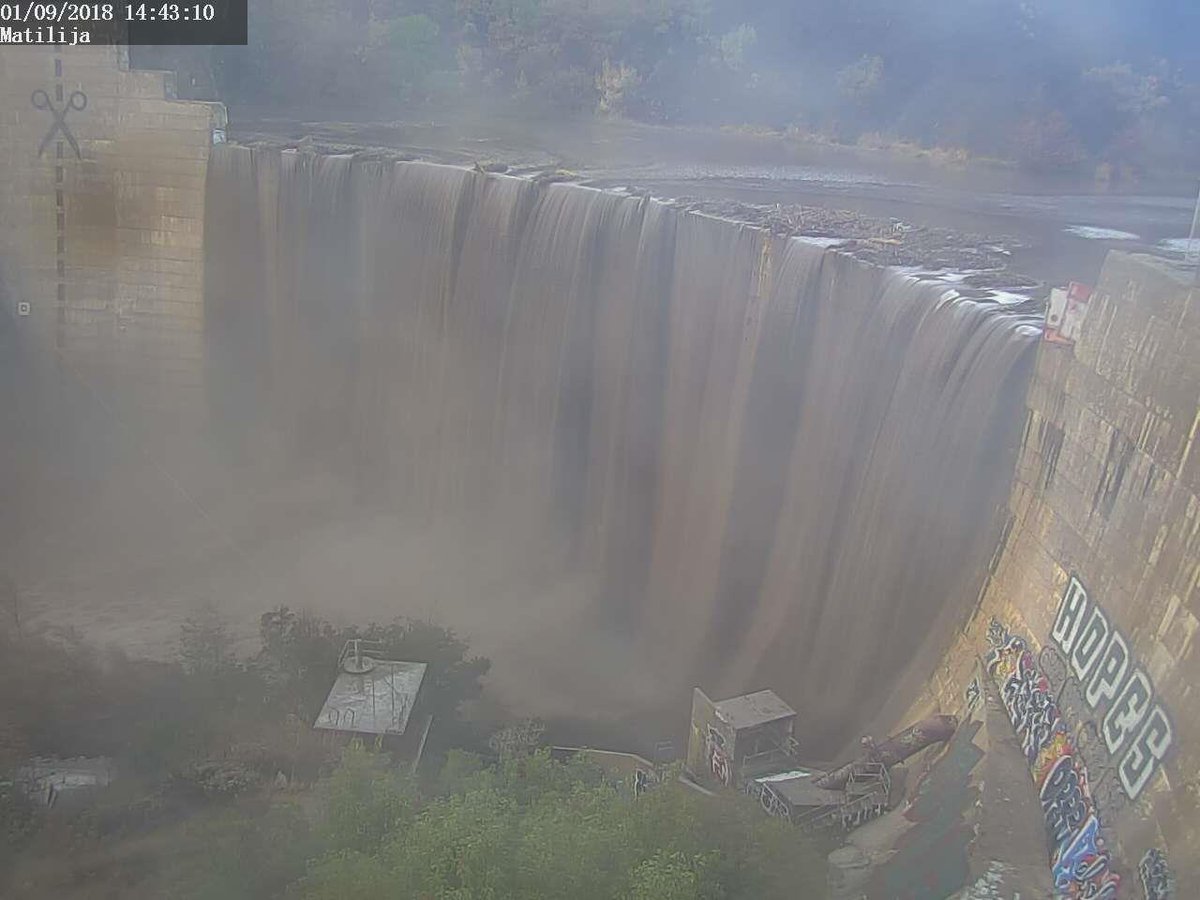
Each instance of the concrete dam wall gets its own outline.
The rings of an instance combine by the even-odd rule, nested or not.
[[[693,683],[721,693],[770,686],[802,712],[810,745],[835,751],[882,703],[914,658],[928,671],[975,599],[1003,517],[1037,332],[998,307],[954,298],[947,288],[724,221],[677,213],[654,201],[424,164],[220,146],[211,159],[206,202],[206,304],[214,410],[346,473],[366,496],[418,521],[494,515],[506,530],[549,530],[567,543],[572,564],[589,577],[590,630],[619,636],[635,658],[653,660],[656,698],[681,710]]]
[[[962,710],[985,678],[1000,688],[1044,808],[1054,880],[1073,896],[1188,897],[1200,862],[1198,799],[1200,700],[1195,691],[1200,665],[1195,648],[1200,571],[1200,459],[1195,445],[1200,414],[1200,289],[1189,273],[1147,256],[1110,253],[1073,349],[1042,343],[1029,394],[1026,425],[1009,507],[1009,522],[998,545],[979,607],[929,683],[916,709]]]

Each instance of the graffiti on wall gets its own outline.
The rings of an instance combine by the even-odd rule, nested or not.
[[[988,630],[989,651],[984,665],[997,686],[1037,787],[1046,824],[1049,854],[1056,894],[1060,896],[1111,900],[1116,897],[1121,877],[1111,869],[1111,858],[1101,834],[1101,825],[1091,790],[1086,766],[1065,723],[1046,675],[1042,672],[1024,640],[993,619]]]
[[[1173,743],[1174,731],[1170,717],[1161,703],[1155,702],[1155,689],[1144,667],[1134,659],[1129,642],[1097,603],[1092,600],[1078,578],[1072,576],[1061,600],[1051,633],[1052,652],[1044,653],[1043,668],[1058,677],[1060,703],[1071,706],[1071,719],[1090,726],[1089,761],[1111,770],[1127,799],[1136,800],[1159,770]]]
[[[733,785],[733,770],[731,761],[724,736],[715,728],[709,725],[706,737],[706,752],[711,773],[716,780],[727,787]]]
[[[1150,848],[1143,856],[1139,864],[1138,870],[1139,876],[1146,900],[1171,900],[1174,896],[1174,881],[1166,860],[1165,854],[1157,848]]]
[[[1048,644],[1038,655],[1038,666],[1047,679],[1061,715],[1067,721],[1073,724],[1076,750],[1088,768],[1092,793],[1100,807],[1107,813],[1116,813],[1129,802],[1127,794],[1121,783],[1118,773],[1119,760],[1114,760],[1107,750],[1101,737],[1098,717],[1086,705],[1081,684],[1070,671],[1070,664],[1058,648]]]
[[[649,774],[644,770],[640,768],[635,770],[632,783],[633,797],[638,798],[648,791],[650,785]]]
[[[972,711],[978,703],[981,697],[981,689],[978,676],[972,678],[965,691],[966,708],[968,712]]]
[[[768,815],[790,821],[791,817],[791,810],[789,805],[769,783],[760,781],[750,780],[745,785],[743,789],[744,793],[758,800],[762,808]]]

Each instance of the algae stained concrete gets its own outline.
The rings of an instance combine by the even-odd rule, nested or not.
[[[1190,274],[1152,257],[1113,252],[1106,261],[1077,344],[1072,348],[1043,343],[1028,400],[1028,418],[1009,507],[1010,518],[977,607],[915,708],[960,709],[975,661],[1001,626],[1027,640],[1055,696],[1065,729],[1087,765],[1091,795],[1113,870],[1121,876],[1121,893],[1141,890],[1141,863],[1166,859],[1179,885],[1200,877],[1200,697],[1194,689],[1200,669],[1194,640],[1200,609],[1200,450],[1195,446],[1200,418],[1200,294]]]

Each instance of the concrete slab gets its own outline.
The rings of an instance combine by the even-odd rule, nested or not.
[[[366,660],[372,667],[364,673],[340,672],[314,724],[314,728],[360,734],[403,735],[427,667],[425,663],[373,660]]]
[[[737,731],[796,716],[796,712],[770,689],[728,699],[714,704],[717,717]]]

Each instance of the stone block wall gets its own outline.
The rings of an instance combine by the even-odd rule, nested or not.
[[[1061,721],[1062,740],[1086,767],[1086,788],[1100,822],[1101,851],[1112,855],[1112,870],[1121,877],[1120,896],[1142,897],[1144,875],[1153,897],[1165,882],[1164,858],[1177,884],[1195,883],[1200,856],[1200,656],[1194,646],[1200,611],[1200,449],[1195,446],[1200,417],[1200,290],[1190,276],[1162,260],[1113,252],[1106,262],[1075,348],[1043,343],[1028,400],[1028,418],[1009,507],[1010,517],[977,607],[916,707],[960,711],[977,660],[1001,657],[999,645],[1014,635],[1025,641],[1036,663],[1032,692],[1055,699],[1045,717],[1051,726]],[[1026,729],[1033,768],[1043,725],[1031,718]],[[1052,785],[1039,784],[1050,825],[1058,813]],[[1030,718],[1030,706],[1013,682],[1012,699],[1019,718]],[[996,666],[1008,678],[1014,662]]]
[[[124,47],[27,47],[9,46],[0,55],[0,152],[4,173],[0,181],[0,269],[5,301],[31,346],[72,367],[93,386],[115,388],[107,396],[129,398],[137,405],[177,409],[199,395],[202,389],[204,188],[207,160],[215,136],[224,133],[224,109],[218,104],[174,101],[171,77],[165,73],[129,70]]]

